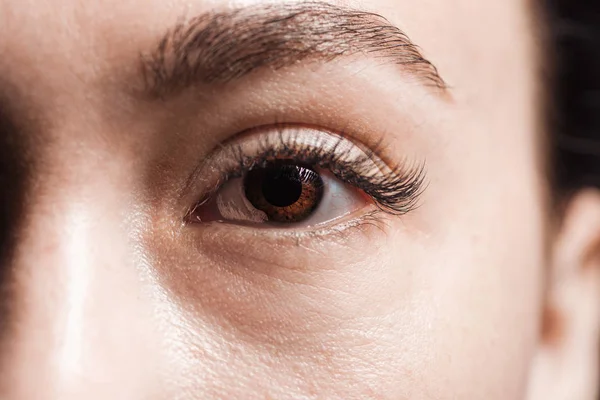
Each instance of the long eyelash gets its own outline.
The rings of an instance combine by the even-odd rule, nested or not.
[[[425,163],[419,165],[403,163],[397,165],[392,168],[385,164],[378,155],[381,149],[381,142],[373,149],[368,150],[364,149],[365,155],[357,159],[348,157],[348,153],[336,151],[339,146],[348,141],[342,134],[330,151],[324,143],[303,144],[295,138],[301,133],[284,133],[285,127],[281,125],[275,144],[270,137],[264,137],[260,139],[258,155],[249,156],[244,154],[241,145],[234,145],[231,149],[232,155],[238,165],[237,171],[232,171],[224,177],[224,181],[230,178],[242,176],[252,169],[266,167],[268,163],[276,159],[289,159],[296,162],[331,171],[337,178],[361,190],[372,198],[377,206],[386,213],[396,215],[403,215],[415,209],[418,205],[418,200],[425,187]],[[375,171],[373,165],[377,167]]]

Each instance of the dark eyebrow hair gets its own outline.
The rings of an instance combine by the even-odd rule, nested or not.
[[[435,66],[422,55],[420,49],[409,39],[407,35],[380,15],[315,1],[297,3],[258,5],[222,12],[208,12],[186,22],[180,22],[161,39],[154,50],[142,56],[142,71],[146,88],[149,93],[160,96],[178,91],[195,83],[226,83],[266,67],[276,70],[305,61],[331,61],[339,57],[360,54],[402,66],[423,83],[444,90],[446,86]]]

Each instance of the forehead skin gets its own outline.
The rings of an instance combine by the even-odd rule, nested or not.
[[[409,76],[384,65],[355,69],[358,91],[346,86],[348,73],[314,66],[255,74],[232,95],[216,90],[197,96],[212,96],[201,123],[216,136],[189,136],[199,102],[192,94],[159,104],[136,98],[140,55],[154,48],[161,36],[177,22],[211,10],[223,11],[261,1],[60,0],[0,0],[0,103],[15,129],[2,133],[24,143],[21,157],[28,165],[28,176],[11,267],[11,306],[2,340],[0,397],[5,398],[201,398],[271,398],[522,399],[527,383],[527,372],[539,329],[544,258],[541,178],[537,165],[537,116],[535,51],[527,1],[459,0],[371,0],[335,3],[376,12],[404,31],[436,66],[450,88],[448,100],[406,82]],[[370,232],[373,251],[364,257],[360,238],[315,248],[311,242],[293,246],[274,243],[272,260],[235,235],[193,244],[190,234],[176,243],[170,214],[177,206],[164,200],[161,193],[173,193],[169,178],[192,166],[194,153],[202,154],[240,127],[281,116],[268,110],[288,111],[300,122],[319,122],[316,99],[328,97],[333,105],[327,123],[342,125],[355,121],[388,134],[393,152],[427,161],[428,184],[419,210],[391,224],[385,235]],[[262,273],[224,270],[244,262]],[[329,269],[320,267],[325,263],[316,253],[327,252]],[[198,266],[198,247],[207,266]],[[234,242],[243,250],[225,251]],[[286,270],[274,274],[273,265]]]

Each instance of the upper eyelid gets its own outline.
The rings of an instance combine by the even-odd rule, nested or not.
[[[310,125],[289,123],[277,123],[269,125],[255,127],[244,131],[222,143],[219,143],[213,150],[194,170],[187,180],[185,186],[186,189],[190,187],[197,178],[201,170],[218,154],[226,155],[230,158],[238,158],[243,155],[239,154],[241,148],[238,144],[240,140],[244,140],[258,134],[263,134],[267,131],[274,132],[279,141],[276,145],[285,145],[298,137],[301,132],[311,131],[318,132],[329,135],[333,138],[339,138],[339,140],[333,140],[337,148],[341,142],[345,142],[362,150],[367,154],[376,155],[384,165],[390,163],[384,156],[379,154],[378,150],[381,146],[382,140],[377,141],[375,145],[370,146],[357,141],[346,134],[331,131],[331,130]],[[272,149],[274,144],[264,141],[257,144],[263,148],[256,151],[257,156],[261,151],[264,152]],[[314,143],[314,147],[320,144]]]

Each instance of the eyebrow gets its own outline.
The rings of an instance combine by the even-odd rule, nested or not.
[[[310,1],[299,3],[257,5],[224,12],[208,12],[185,22],[181,22],[167,32],[152,51],[141,56],[141,65],[146,91],[152,95],[162,96],[176,92],[195,84],[211,84],[224,83],[239,79],[260,69],[269,68],[276,70],[295,65],[303,61],[332,61],[337,58],[361,55],[401,66],[424,85],[446,90],[446,85],[435,66],[423,56],[418,46],[413,43],[405,33],[378,14],[337,6],[323,2]]]

